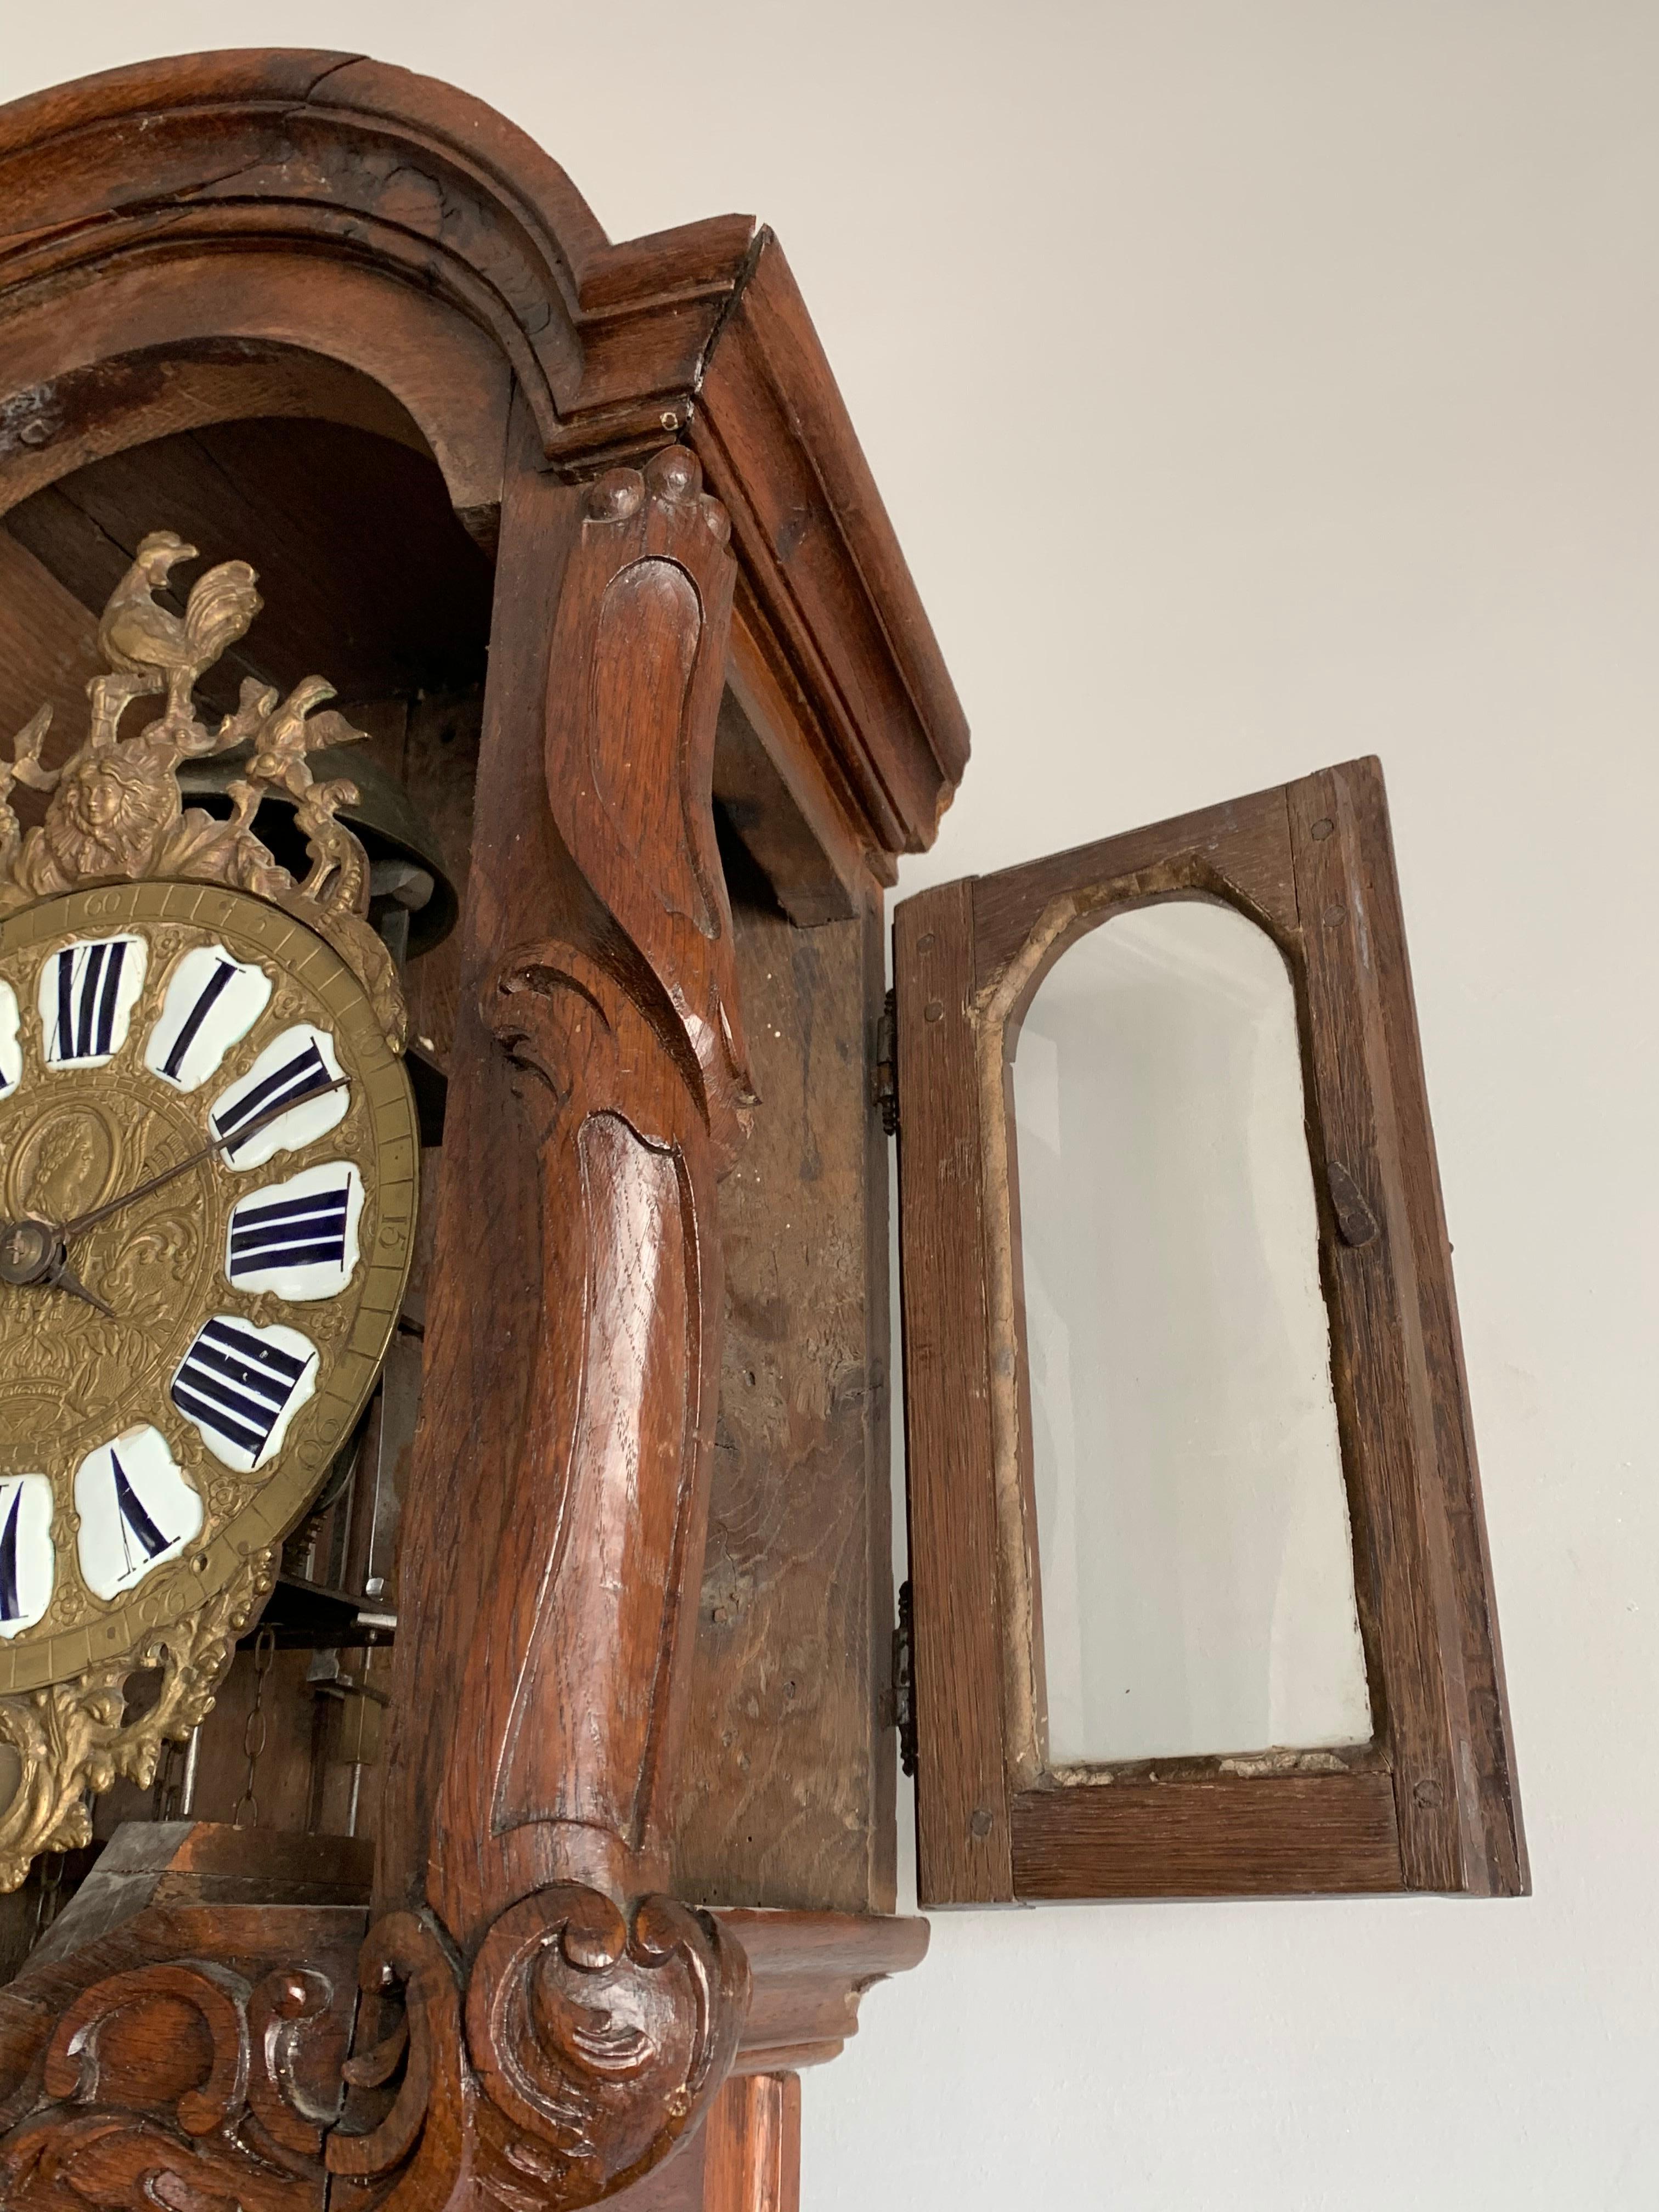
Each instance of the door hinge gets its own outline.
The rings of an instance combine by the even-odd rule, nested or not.
[[[896,992],[890,989],[886,994],[877,1030],[876,1058],[873,1071],[873,1095],[884,1132],[891,1137],[899,1127],[899,1107],[897,1085]]]
[[[917,1765],[917,1736],[913,1672],[912,1616],[912,1587],[908,1579],[900,1585],[897,1595],[897,1625],[892,1638],[893,1710],[899,1742],[901,1770],[908,1777],[915,1778]]]

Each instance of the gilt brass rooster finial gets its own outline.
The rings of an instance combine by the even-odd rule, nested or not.
[[[52,710],[42,707],[13,743],[11,761],[0,760],[0,916],[36,900],[100,883],[149,878],[215,882],[269,899],[304,920],[338,951],[368,992],[394,1050],[404,1044],[407,1018],[390,954],[367,920],[369,890],[367,854],[337,812],[359,797],[350,781],[316,781],[307,756],[362,738],[337,711],[318,711],[334,692],[324,678],[308,676],[285,697],[252,677],[243,680],[238,707],[213,729],[198,717],[193,692],[198,680],[248,629],[263,606],[253,568],[240,559],[218,563],[197,580],[179,615],[157,603],[175,568],[198,557],[197,548],[165,529],[144,536],[99,622],[98,646],[108,672],[89,682],[90,732],[62,769],[46,769],[40,757]],[[243,776],[228,787],[234,808],[228,820],[183,806],[175,772],[181,761],[243,749],[250,754]],[[299,885],[252,831],[260,801],[270,794],[290,799],[313,865]],[[52,795],[44,822],[25,834],[9,798],[17,782]],[[125,738],[119,726],[135,702],[165,695],[161,714]]]
[[[168,530],[146,534],[137,549],[135,559],[111,596],[99,625],[98,646],[114,678],[103,687],[115,721],[131,700],[167,690],[166,720],[177,723],[189,721],[194,683],[245,633],[263,607],[252,568],[239,559],[218,564],[200,578],[191,592],[182,618],[157,605],[154,593],[167,587],[173,568],[198,556],[197,550]]]

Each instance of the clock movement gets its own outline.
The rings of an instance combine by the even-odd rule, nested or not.
[[[148,1786],[163,1741],[186,1735],[207,1713],[233,1645],[271,1588],[276,1546],[308,1505],[364,1408],[391,1338],[412,1254],[420,1132],[400,1054],[406,1020],[391,959],[368,923],[369,865],[337,808],[358,796],[349,781],[315,782],[307,756],[352,737],[314,678],[284,698],[250,680],[234,714],[199,720],[192,686],[259,611],[252,569],[230,561],[202,575],[176,617],[154,594],[196,549],[161,531],[146,535],[99,629],[108,672],[91,684],[91,733],[59,771],[39,765],[50,708],[23,732],[8,777],[50,797],[44,820],[24,835],[9,805],[0,817],[0,1733],[18,1759],[16,1788],[0,1822],[0,1883],[15,1887],[38,1851],[84,1845],[92,1832],[87,1797],[119,1776]],[[250,828],[264,795],[292,799],[313,865],[297,884]],[[220,755],[237,762],[228,820],[181,804],[178,767]],[[123,1685],[133,1669],[159,1670],[158,1694],[130,1719]]]

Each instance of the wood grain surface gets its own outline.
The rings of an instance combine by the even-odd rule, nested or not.
[[[611,2201],[628,2212],[797,2212],[801,2149],[798,2069],[833,2059],[856,2027],[862,1999],[875,1982],[919,1965],[927,1947],[927,1923],[919,1920],[805,1913],[725,1911],[718,1917],[742,1941],[751,1966],[754,1989],[734,2070],[712,2106],[702,2130],[649,2177]]]
[[[1143,1898],[1382,1893],[1402,1887],[1392,1785],[1387,1774],[1364,1774],[1052,1787],[1019,1793],[1013,1811],[1015,1882],[1022,1899]]]
[[[1443,1500],[1452,1593],[1462,1650],[1464,1701],[1457,1757],[1468,1757],[1478,1782],[1480,1833],[1468,1838],[1471,1887],[1488,1879],[1493,1894],[1529,1894],[1530,1875],[1515,1767],[1512,1734],[1453,1272],[1411,979],[1410,963],[1381,764],[1369,757],[1342,770],[1353,817],[1373,938],[1389,955],[1377,963],[1378,995],[1401,1160],[1406,1224],[1414,1252],[1426,1390],[1433,1417],[1433,1477]]]
[[[326,2198],[321,2144],[339,2112],[341,2074],[356,2009],[356,1960],[367,1923],[368,1847],[180,1823],[125,1827],[20,1977],[0,1996],[0,2194],[20,2212],[61,2205],[237,2203],[254,2212],[320,2212]]]
[[[799,2212],[800,2173],[800,2095],[799,2076],[791,2074],[732,2077],[727,2081],[697,2135],[653,2175],[611,2200],[619,2212]]]
[[[1380,766],[1364,760],[1304,780],[1288,790],[1303,927],[1316,1118],[1328,1180],[1340,1173],[1378,1224],[1379,1234],[1352,1243],[1339,1221],[1324,1249],[1336,1289],[1332,1358],[1382,1645],[1383,1726],[1394,1763],[1403,1874],[1407,1887],[1511,1894],[1525,1887],[1466,1386]]]
[[[741,2077],[729,2081],[706,2123],[702,2212],[799,2212],[800,2199],[801,2100],[799,2075],[787,2073]]]
[[[53,726],[44,757],[50,766],[58,764],[85,738],[88,711],[86,685],[104,666],[96,647],[97,621],[89,608],[9,532],[0,528],[0,726],[8,742],[45,703],[53,708]],[[19,786],[11,803],[15,810],[24,788]]]
[[[750,599],[781,653],[784,677],[811,702],[811,728],[837,803],[864,825],[872,862],[890,883],[890,855],[927,845],[967,763],[967,728],[956,693],[800,295],[776,240],[763,232],[703,378],[690,434],[714,493],[728,507]]]
[[[746,1148],[719,1191],[727,1298],[709,1520],[676,1844],[676,1890],[704,1903],[891,1911],[894,1899],[894,1740],[884,1708],[892,1627],[888,1420],[887,1157],[866,1075],[882,998],[880,912],[802,931],[770,906],[758,884],[735,902],[737,969],[761,1103]]]
[[[288,686],[299,672],[325,672],[345,711],[365,701],[465,688],[481,677],[489,630],[492,580],[489,558],[456,520],[441,475],[428,459],[390,437],[331,422],[282,418],[203,424],[93,461],[21,501],[7,515],[9,530],[84,607],[100,609],[128,567],[140,538],[162,521],[198,550],[204,565],[244,558],[258,572],[262,611],[247,636],[226,653],[199,695],[221,712],[232,711],[245,678]]]
[[[828,2063],[857,2029],[863,1997],[881,1979],[920,1966],[929,1945],[929,1923],[918,1917],[738,1910],[722,1910],[715,1916],[725,1931],[741,1943],[750,1966],[750,1996],[735,2067],[748,2072],[773,2072]]]
[[[1284,789],[1274,788],[1143,828],[1131,830],[971,880],[975,937],[975,990],[982,992],[1013,963],[1047,912],[1061,898],[1130,903],[1138,896],[1133,879],[1146,871],[1167,871],[1174,861],[1185,860],[1194,884],[1212,871],[1220,889],[1278,932],[1291,936],[1298,927],[1298,913]]]
[[[1003,1622],[990,1411],[992,1344],[986,1291],[983,1154],[980,1140],[976,1047],[971,1018],[975,956],[970,884],[943,885],[902,903],[896,913],[894,959],[897,1010],[900,1227],[909,1540],[914,1614],[914,1679],[918,1741],[917,1808],[918,1897],[921,1904],[996,1902],[1014,1896],[1003,1692]]]

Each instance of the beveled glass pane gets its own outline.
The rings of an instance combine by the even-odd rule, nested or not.
[[[1041,983],[1024,1017],[1013,1074],[1051,1765],[1366,1742],[1371,1729],[1317,1249],[1294,997],[1285,960],[1267,935],[1229,906],[1182,899],[1116,915],[1073,943]]]

